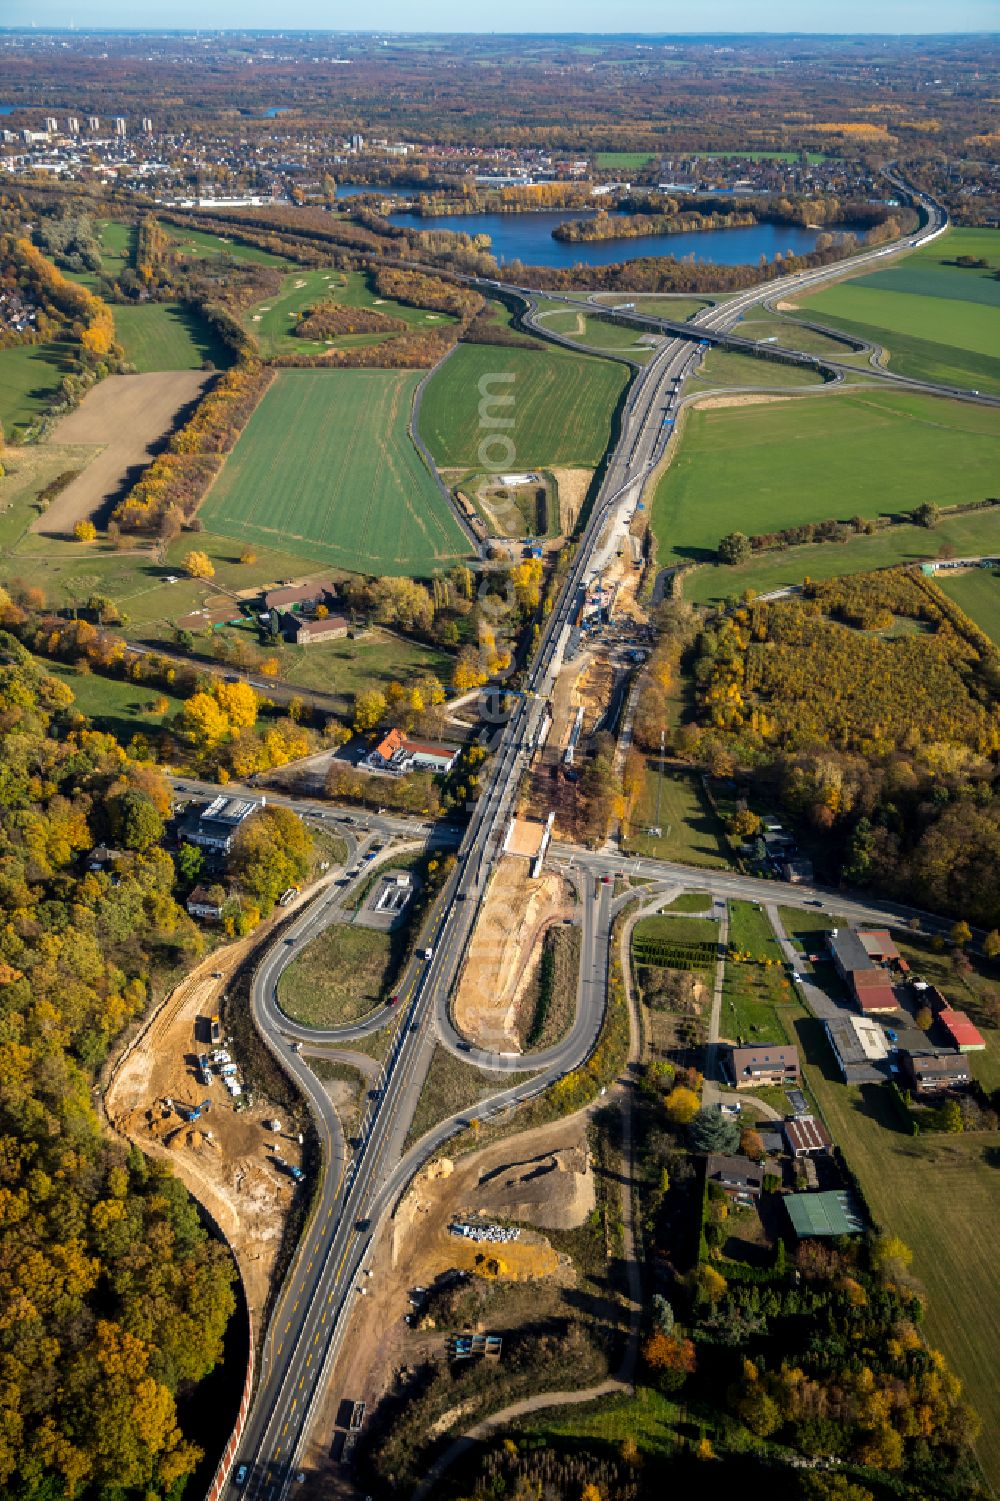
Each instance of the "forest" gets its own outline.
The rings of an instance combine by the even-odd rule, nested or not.
[[[0,1205],[4,1226],[0,1344],[4,1394],[0,1418],[0,1487],[6,1495],[49,1501],[66,1494],[176,1496],[200,1456],[178,1426],[177,1402],[218,1363],[233,1302],[234,1269],[228,1251],[206,1234],[187,1192],[165,1167],[107,1137],[96,1113],[91,1087],[116,1035],[178,971],[200,955],[203,939],[174,897],[175,864],[156,842],[169,806],[168,788],[155,769],[132,760],[111,737],[93,732],[73,710],[70,689],[39,670],[11,635],[0,633],[0,905],[0,1055]],[[98,842],[116,843],[122,852],[115,874],[87,872],[81,857]]]

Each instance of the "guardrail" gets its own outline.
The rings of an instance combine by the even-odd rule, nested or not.
[[[250,1410],[254,1381],[254,1347],[252,1315],[247,1307],[248,1339],[248,1353],[247,1368],[241,1400],[235,1424],[206,1495],[206,1501],[220,1501],[223,1490],[229,1482],[232,1469]]]

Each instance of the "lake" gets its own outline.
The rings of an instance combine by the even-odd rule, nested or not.
[[[747,227],[590,242],[568,243],[552,238],[552,230],[559,224],[585,215],[564,210],[502,214],[446,215],[427,218],[407,212],[390,215],[391,223],[412,230],[449,229],[470,235],[489,234],[493,253],[502,264],[517,260],[530,265],[569,267],[578,264],[605,265],[649,256],[694,257],[699,260],[730,265],[757,263],[763,255],[770,261],[779,252],[806,252],[813,249],[819,231],[790,226],[763,224]]]

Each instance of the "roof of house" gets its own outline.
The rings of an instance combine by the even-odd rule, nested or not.
[[[857,935],[870,957],[886,961],[900,959],[899,951],[892,940],[888,930],[882,929],[858,930]]]
[[[297,603],[305,603],[321,598],[324,594],[335,594],[335,586],[330,579],[293,585],[284,586],[265,592],[263,596],[263,603],[267,609],[280,608]]]
[[[402,746],[406,753],[438,756],[450,759],[458,754],[458,748],[444,743],[413,739],[408,737],[403,737]]]
[[[828,933],[828,945],[843,970],[847,972],[855,972],[874,968],[872,960],[857,933],[851,929],[842,928]]]
[[[376,747],[374,753],[384,760],[389,760],[403,748],[403,734],[396,728],[391,728]]]
[[[812,1116],[802,1116],[784,1121],[784,1132],[789,1145],[793,1152],[817,1150],[827,1150],[832,1144],[832,1140],[824,1125]]]
[[[956,1077],[967,1078],[971,1077],[968,1061],[962,1054],[950,1051],[915,1054],[904,1052],[903,1056],[909,1060],[909,1064],[915,1078],[932,1080]]]
[[[708,1156],[706,1163],[706,1174],[708,1179],[733,1186],[744,1186],[752,1188],[761,1188],[767,1167],[741,1155],[712,1154]]]
[[[946,1007],[939,1012],[938,1018],[956,1047],[960,1049],[967,1048],[980,1049],[985,1047],[985,1041],[965,1012]]]
[[[197,884],[188,896],[186,906],[206,906],[215,907],[219,905],[211,895],[209,889],[201,884]]]
[[[885,1060],[888,1055],[888,1047],[881,1027],[865,1018],[844,1014],[828,1020],[824,1024],[829,1039],[843,1064],[861,1064]]]
[[[874,982],[868,981],[859,986],[855,982],[855,990],[858,1003],[863,1011],[892,1011],[898,1008],[899,1003],[892,985],[886,978],[880,978]],[[856,975],[852,972],[851,979],[856,982]]]
[[[350,622],[347,616],[336,614],[332,614],[325,617],[308,620],[295,620],[296,637],[309,636],[321,637],[332,632],[343,632],[349,629]]]
[[[784,1068],[798,1064],[798,1049],[793,1045],[759,1043],[745,1046],[734,1046],[731,1051],[732,1064],[734,1072],[740,1072],[761,1068]]]
[[[851,1195],[847,1190],[789,1194],[785,1196],[784,1203],[794,1230],[799,1237],[820,1236],[835,1236],[860,1233],[865,1228]]]

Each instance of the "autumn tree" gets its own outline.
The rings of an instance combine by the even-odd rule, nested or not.
[[[657,1330],[647,1338],[642,1348],[643,1359],[652,1376],[655,1383],[662,1391],[670,1393],[678,1391],[696,1368],[695,1347],[691,1340]]]
[[[304,822],[290,809],[276,806],[267,806],[241,824],[234,841],[229,868],[243,891],[264,911],[269,910],[285,890],[294,885],[301,885],[308,873],[312,848],[312,838]]]
[[[356,694],[354,708],[354,729],[361,734],[375,729],[386,714],[387,704],[385,695],[378,689],[367,689]]]
[[[685,1126],[697,1115],[700,1105],[699,1096],[692,1090],[682,1085],[677,1085],[665,1099],[664,1108],[668,1119],[674,1127]]]
[[[746,561],[751,555],[752,549],[749,537],[742,532],[734,531],[720,539],[718,546],[718,556],[722,562],[731,565],[736,565]]]
[[[90,542],[94,541],[97,535],[97,530],[95,525],[90,519],[82,519],[75,524],[74,529],[74,535],[77,540],[83,542]]]
[[[210,579],[214,577],[215,571],[214,565],[206,552],[198,550],[190,550],[184,558],[184,567],[190,577],[201,579]]]

